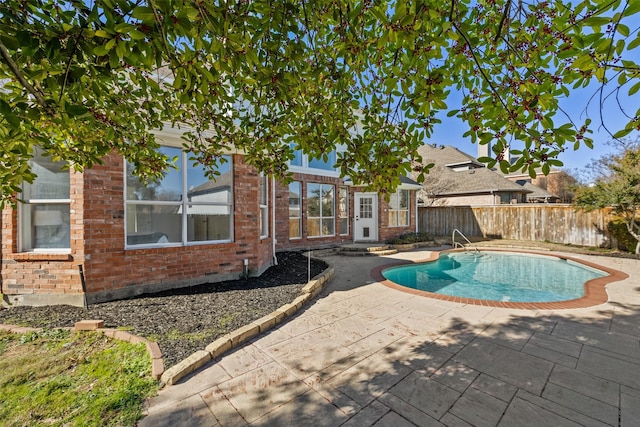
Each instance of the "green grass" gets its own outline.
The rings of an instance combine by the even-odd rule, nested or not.
[[[151,377],[151,362],[144,344],[135,345],[109,338],[100,333],[88,332],[76,333],[58,329],[22,334],[16,334],[0,331],[0,395],[3,401],[0,407],[0,426],[132,426],[141,418],[144,400],[157,392],[157,383]]]

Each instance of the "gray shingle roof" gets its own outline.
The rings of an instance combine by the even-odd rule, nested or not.
[[[532,192],[527,195],[527,200],[546,200],[544,201],[558,200],[559,198],[546,190],[533,184],[528,181],[520,180],[516,181],[520,186],[521,184],[523,188]]]
[[[426,179],[425,186],[427,187],[432,183],[438,182],[438,195],[451,195],[474,194],[496,192],[527,193],[531,191],[487,168],[473,157],[450,146],[437,146],[425,145],[417,150],[423,158],[423,164],[435,163]],[[456,167],[466,167],[466,170],[452,170]]]
[[[425,164],[432,163],[443,165],[450,165],[467,164],[479,167],[485,166],[472,156],[461,151],[454,147],[441,145],[441,146],[425,144],[417,150],[422,157]]]

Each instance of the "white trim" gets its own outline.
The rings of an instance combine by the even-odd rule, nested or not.
[[[220,203],[196,201],[189,201],[186,196],[188,193],[188,172],[187,170],[189,165],[188,152],[181,147],[176,147],[162,144],[163,147],[176,148],[180,148],[180,158],[179,162],[181,179],[182,183],[181,190],[182,192],[180,200],[165,201],[157,200],[127,200],[127,162],[123,161],[123,172],[124,182],[122,195],[123,199],[124,213],[124,246],[125,250],[131,250],[174,247],[182,247],[200,245],[209,245],[231,243],[234,241],[235,210],[234,165],[233,159],[229,154],[229,162],[230,183],[229,185],[232,198],[225,203]],[[128,244],[128,237],[136,234],[127,232],[127,216],[128,206],[136,206],[134,205],[151,206],[179,206],[181,218],[181,241],[177,242],[149,243],[145,243],[136,245]],[[214,206],[228,208],[230,218],[229,223],[229,239],[188,241],[188,206]]]
[[[393,206],[390,198],[388,205],[388,213],[396,212],[396,224],[392,224],[389,222],[387,227],[392,228],[410,227],[411,211],[410,199],[411,193],[409,189],[397,188],[395,193],[393,193],[389,196],[396,195],[397,206]],[[401,203],[400,192],[402,191],[407,191],[407,197],[408,197],[406,210],[400,207]],[[407,224],[397,224],[401,212],[407,212]]]
[[[340,174],[338,171],[334,171],[323,169],[319,169],[301,166],[294,166],[288,165],[288,171],[291,172],[304,174],[311,175],[324,176],[329,177],[340,178]]]
[[[269,236],[269,211],[268,207],[269,201],[269,177],[261,173],[259,176],[259,200],[258,200],[260,220],[259,223],[261,226],[259,231],[259,235],[261,240],[267,239]],[[262,204],[262,195],[264,189],[266,198],[265,203],[266,204]],[[263,210],[266,218],[262,218]],[[264,187],[266,188],[263,189],[263,179],[264,181]],[[267,233],[263,234],[263,229]]]
[[[287,198],[286,202],[287,210],[287,236],[288,240],[301,240],[303,235],[302,222],[303,224],[303,195],[304,197],[303,188],[303,182],[295,180],[289,183],[286,187],[287,193]],[[290,194],[290,185],[295,183],[298,187],[298,216],[293,218],[291,217]],[[292,219],[296,219],[298,223],[299,236],[291,237],[290,232],[290,224]]]
[[[349,186],[343,185],[338,185],[338,196],[336,206],[336,210],[338,210],[340,199],[340,191],[343,187],[346,188],[346,214],[347,228],[346,233],[340,233],[340,220],[344,218],[340,216],[340,212],[337,212],[337,223],[338,229],[337,231],[339,236],[348,236],[350,231],[350,200],[351,192]]]
[[[155,137],[159,145],[176,148],[183,148],[188,141],[182,137],[187,132],[196,132],[196,129],[183,124],[178,124],[176,127],[166,122],[162,129],[154,129],[150,131]],[[239,149],[232,145],[226,145],[222,150],[221,155],[228,155],[237,154],[246,155],[245,151]],[[215,133],[211,131],[203,131],[202,135],[206,137],[216,138]]]
[[[336,229],[336,215],[337,185],[329,183],[325,183],[312,181],[306,181],[306,201],[307,222],[306,231],[307,239],[324,238],[337,236]],[[319,202],[319,217],[313,217],[309,215],[309,189],[311,185],[318,185],[320,189],[320,192],[318,196]],[[323,204],[322,206],[323,189],[326,187],[331,187],[333,191],[332,192],[333,215],[325,217],[322,211]],[[311,219],[319,221],[319,235],[309,235],[309,224]],[[333,232],[330,234],[322,234],[323,221],[325,220],[332,219],[333,225]]]

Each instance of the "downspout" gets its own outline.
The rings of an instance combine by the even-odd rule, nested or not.
[[[78,264],[79,273],[81,281],[81,285],[83,294],[83,298],[84,308],[87,309],[88,307],[86,293],[86,284],[84,271],[83,266],[82,264]]]
[[[417,190],[414,192],[415,196],[415,233],[417,234],[419,233],[419,229],[418,218],[419,217],[418,212],[418,192]]]
[[[272,248],[273,264],[278,266],[278,261],[276,255],[276,245],[277,241],[276,236],[276,222],[275,218],[276,212],[275,202],[276,198],[276,184],[274,176],[272,179]]]

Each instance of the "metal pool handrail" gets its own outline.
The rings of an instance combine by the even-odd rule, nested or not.
[[[456,233],[460,235],[469,245],[472,245],[471,241],[457,228],[453,230],[452,235],[452,244],[453,248],[459,247],[465,249],[465,251],[468,251],[468,248],[463,243],[457,242],[455,241],[455,237]],[[477,247],[473,247],[474,250],[476,254],[480,253]]]

